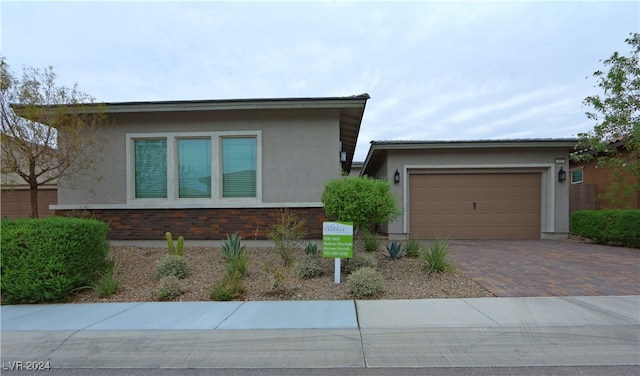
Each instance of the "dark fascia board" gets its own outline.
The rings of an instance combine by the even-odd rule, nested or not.
[[[213,100],[157,101],[125,102],[113,102],[90,104],[85,104],[79,112],[91,113],[100,106],[100,110],[106,113],[172,112],[187,111],[245,110],[264,109],[285,109],[334,108],[352,108],[363,107],[370,96],[366,93],[358,95],[343,97],[291,98],[233,99]],[[11,106],[18,114],[23,106],[19,104],[12,104]]]
[[[476,149],[499,148],[537,148],[546,147],[565,148],[570,151],[575,149],[578,143],[578,138],[540,138],[536,139],[506,139],[484,140],[465,140],[435,141],[371,141],[369,150],[362,169],[362,173],[365,174],[372,168],[377,166],[370,166],[375,160],[380,158],[380,154],[392,150],[425,150],[448,149]]]
[[[494,148],[507,147],[511,148],[515,147],[519,148],[524,147],[568,147],[575,148],[578,142],[578,138],[540,138],[536,139],[506,139],[480,140],[420,141],[371,141],[371,147],[376,149],[399,150],[432,149],[461,148]]]

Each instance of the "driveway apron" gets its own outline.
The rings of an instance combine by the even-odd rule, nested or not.
[[[455,266],[461,271],[498,297],[584,296],[615,295],[640,295],[640,250],[573,241],[543,240],[451,240],[449,256]]]

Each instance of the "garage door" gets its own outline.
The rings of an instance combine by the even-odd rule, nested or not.
[[[29,217],[31,213],[30,196],[30,190],[2,190],[1,195],[1,202],[0,213],[2,217],[15,218],[24,218]],[[57,189],[43,189],[38,191],[38,214],[40,218],[55,215],[54,211],[49,210],[49,205],[53,205],[57,204]]]
[[[510,238],[540,238],[540,174],[521,173],[523,174],[468,174],[410,175],[409,190],[409,224],[411,236],[426,239],[443,236],[455,239]]]

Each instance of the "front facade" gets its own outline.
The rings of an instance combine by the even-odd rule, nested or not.
[[[306,222],[306,229],[310,237],[320,238],[325,217],[320,198],[326,182],[341,175],[342,170],[349,171],[368,94],[348,97],[112,103],[106,105],[106,112],[114,124],[104,128],[103,140],[94,169],[101,179],[60,180],[58,194],[58,204],[53,207],[60,216],[80,211],[111,223],[110,239],[162,239],[166,230],[193,240],[219,240],[234,232],[248,239],[264,239],[279,210],[290,209]]]
[[[388,224],[381,224],[380,230],[388,234],[390,239],[406,239],[410,237],[421,239],[432,239],[439,236],[454,239],[509,238],[565,238],[569,231],[569,182],[559,180],[559,171],[568,171],[569,155],[577,142],[572,139],[551,139],[547,140],[512,140],[431,142],[417,141],[372,141],[361,175],[390,179],[392,183],[392,190],[402,214],[398,219]]]

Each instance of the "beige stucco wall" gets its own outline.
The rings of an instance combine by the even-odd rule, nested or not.
[[[140,200],[134,204],[127,197],[127,174],[126,167],[127,133],[201,132],[224,131],[259,131],[261,135],[262,157],[262,202],[253,202],[252,206],[275,206],[294,203],[302,205],[310,203],[318,204],[326,181],[340,176],[339,109],[289,110],[200,111],[122,114],[113,114],[114,124],[106,128],[101,150],[95,152],[94,172],[100,179],[76,177],[74,181],[68,179],[60,180],[58,202],[60,209],[72,206],[100,208],[140,207]],[[210,200],[205,203],[199,201],[198,206],[208,207],[229,206],[221,200]],[[173,202],[171,207],[180,207],[180,202]]]
[[[561,166],[567,172],[569,159],[568,148],[468,148],[412,150],[389,150],[385,164],[375,173],[375,177],[387,177],[391,182],[397,168],[401,174],[401,181],[397,184],[392,184],[392,190],[403,213],[397,220],[382,228],[393,239],[406,239],[408,235],[408,176],[413,173],[467,173],[490,172],[536,172],[541,174],[541,238],[565,238],[569,231],[569,195],[569,181],[558,182],[557,173]],[[565,164],[555,164],[556,158],[564,158]]]

